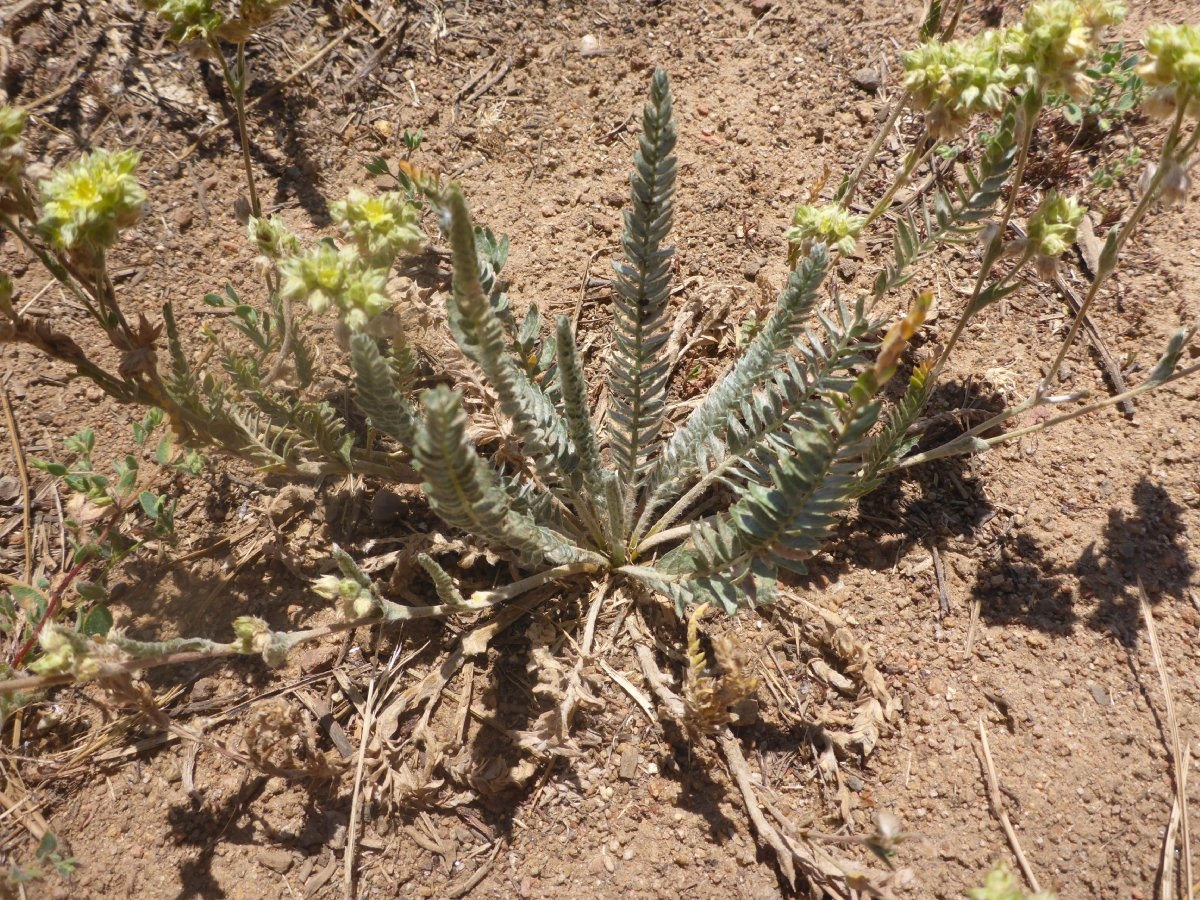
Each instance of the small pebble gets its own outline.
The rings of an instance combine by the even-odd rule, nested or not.
[[[284,874],[291,868],[293,861],[292,855],[287,851],[279,849],[266,849],[259,852],[258,859],[259,863],[265,867],[280,874]]]
[[[882,84],[882,79],[880,73],[877,69],[870,67],[864,67],[853,72],[850,76],[850,80],[854,86],[870,94],[874,94],[878,91]]]

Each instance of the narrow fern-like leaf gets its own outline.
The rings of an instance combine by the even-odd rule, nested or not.
[[[602,557],[577,547],[558,534],[511,508],[498,474],[487,465],[467,439],[467,417],[461,406],[461,396],[443,386],[423,393],[421,401],[426,414],[417,430],[414,452],[415,465],[424,479],[423,488],[435,512],[447,522],[484,539],[517,550],[525,559],[549,561],[556,564],[584,561],[602,563]]]
[[[374,428],[398,441],[405,450],[411,449],[414,441],[414,412],[411,404],[402,393],[394,371],[382,354],[375,339],[361,331],[351,337],[351,366],[355,374],[356,402]]]
[[[556,321],[558,372],[568,430],[579,460],[579,470],[585,494],[576,506],[592,527],[598,528],[601,521],[606,518],[605,482],[589,412],[587,388],[577,352],[570,317],[560,315]]]
[[[769,598],[779,568],[804,572],[804,560],[820,549],[835,524],[836,517],[853,498],[858,466],[839,457],[842,449],[862,436],[874,422],[880,406],[874,402],[844,401],[839,413],[829,410],[827,422],[814,422],[812,427],[791,432],[788,450],[769,465],[766,480],[750,483],[737,503],[714,521],[693,526],[689,543],[665,556],[659,565],[670,594],[679,602],[716,600],[728,609],[754,605]]]
[[[966,185],[954,184],[954,198],[940,191],[934,194],[932,215],[925,206],[920,209],[920,220],[913,214],[899,221],[893,240],[893,260],[879,272],[873,287],[871,306],[876,304],[888,293],[910,280],[912,267],[927,257],[941,244],[961,240],[975,233],[981,223],[992,216],[1015,162],[1017,151],[1015,136],[1016,122],[1016,101],[1010,101],[1002,115],[995,135],[990,139],[977,169],[966,168]]]
[[[888,412],[887,421],[879,433],[868,438],[860,455],[862,466],[855,491],[855,497],[861,497],[878,487],[884,475],[916,442],[918,438],[907,436],[908,430],[925,408],[934,385],[931,375],[933,362],[915,368],[912,374],[903,398]]]
[[[667,442],[652,471],[648,484],[652,492],[643,511],[640,526],[635,535],[640,532],[658,506],[700,471],[702,458],[714,436],[724,432],[739,406],[765,379],[777,370],[787,352],[803,335],[802,326],[816,305],[819,287],[828,271],[828,254],[824,245],[818,244],[791,274],[787,286],[778,299],[775,309],[729,374],[713,387],[685,423]]]
[[[864,354],[874,346],[867,337],[880,326],[863,315],[861,305],[852,310],[839,303],[832,316],[818,316],[818,330],[805,329],[803,337],[794,344],[794,355],[783,358],[767,383],[756,391],[741,395],[727,416],[722,431],[694,449],[694,459],[700,479],[645,532],[649,538],[676,522],[716,480],[731,482],[734,490],[741,490],[741,483],[764,473],[771,460],[788,451],[788,431],[794,427],[805,427],[822,404],[821,398],[844,393],[854,385],[849,370],[866,362]],[[675,486],[682,487],[688,481],[681,481]]]
[[[577,459],[568,437],[566,426],[553,404],[510,353],[504,325],[481,287],[475,237],[466,203],[456,186],[447,189],[446,202],[451,218],[450,233],[453,256],[453,292],[448,304],[448,316],[451,329],[463,352],[480,366],[490,387],[497,393],[502,411],[511,421],[540,477],[552,487],[562,483],[564,475],[573,488],[577,486],[570,477],[577,470]]]
[[[437,594],[444,604],[453,607],[467,607],[467,602],[458,589],[450,575],[431,557],[425,553],[420,553],[417,558],[418,562],[430,576],[434,584]]]
[[[650,100],[644,108],[643,127],[631,180],[631,209],[626,212],[622,242],[627,262],[615,264],[613,319],[614,344],[610,366],[610,406],[607,432],[615,467],[624,485],[627,519],[661,429],[664,416],[669,362],[663,352],[668,336],[666,317],[672,248],[663,246],[671,225],[677,161],[672,154],[676,140],[668,78],[661,68],[653,75]]]

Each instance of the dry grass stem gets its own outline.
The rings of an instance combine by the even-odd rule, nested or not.
[[[1041,892],[1040,885],[1021,847],[1014,828],[1003,805],[996,769],[991,753],[983,717],[979,721],[979,729],[981,753],[981,762],[985,773],[990,807],[1000,822],[1008,840],[1011,849],[1026,880],[1034,893]]]
[[[388,662],[387,666],[370,681],[362,720],[360,740],[356,761],[350,818],[347,828],[347,838],[344,867],[343,892],[347,900],[354,900],[354,861],[357,844],[359,818],[361,814],[363,782],[366,753],[377,718],[379,704],[386,699],[394,682],[392,677],[403,668],[400,664],[400,647],[397,647]]]
[[[1141,612],[1147,628],[1147,633],[1155,665],[1161,681],[1169,742],[1169,750],[1172,756],[1175,791],[1175,803],[1179,809],[1182,839],[1182,847],[1185,895],[1190,900],[1195,895],[1195,880],[1193,874],[1187,791],[1188,759],[1189,746],[1184,744],[1180,732],[1176,710],[1167,670],[1158,639],[1148,596],[1139,576],[1138,589]],[[1164,891],[1166,880],[1164,871]]]
[[[3,389],[0,394],[16,465],[21,484],[23,505],[22,520],[24,535],[24,580],[26,584],[32,584],[33,572],[33,539],[31,517],[32,499],[28,472],[18,426],[12,408],[7,389]]]

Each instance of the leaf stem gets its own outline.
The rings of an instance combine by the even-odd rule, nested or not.
[[[1039,432],[1109,406],[1121,403],[1158,388],[1190,376],[1200,371],[1199,363],[1171,374],[1160,380],[1149,380],[1118,395],[1110,396],[1038,423],[1007,432],[988,439],[977,439],[978,429],[973,429],[932,450],[904,458],[887,472],[907,468],[941,458],[988,449],[1020,437]],[[991,427],[1031,408],[1027,402],[1011,407],[984,423]],[[1043,403],[1049,402],[1044,398]]]

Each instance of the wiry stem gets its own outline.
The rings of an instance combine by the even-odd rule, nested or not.
[[[906,458],[897,468],[904,468],[930,460],[974,451],[993,444],[976,439],[978,435],[1000,426],[1005,422],[1044,403],[1052,383],[1077,337],[1090,307],[1102,286],[1115,269],[1120,250],[1144,217],[1157,194],[1165,174],[1165,163],[1176,151],[1187,103],[1181,103],[1167,137],[1154,175],[1134,211],[1118,233],[1114,243],[1107,242],[1099,267],[1054,361],[1032,395],[1020,403],[1009,407],[980,423],[938,448]],[[1187,143],[1190,147],[1200,133],[1198,128]],[[1110,400],[1114,402],[1129,398],[1128,392]],[[945,351],[934,374],[942,369],[946,355]],[[1150,389],[1151,385],[1132,389],[1139,393]],[[1077,416],[1071,415],[1062,422]]]
[[[885,193],[876,203],[867,217],[867,225],[888,211],[898,191],[909,182],[914,171],[930,156],[937,145],[935,141],[929,140],[928,134],[923,134],[906,156],[904,164]]]
[[[1002,253],[1003,235],[998,232],[985,249],[973,290],[965,308],[944,348],[939,356],[930,376],[931,381],[936,382],[967,325],[974,317],[979,297],[983,290],[984,282]],[[1034,248],[1027,247],[1018,262],[997,284],[1001,288],[1012,282],[1034,255]]]
[[[1039,89],[1032,88],[1021,98],[1018,155],[1011,190],[999,223],[999,234],[1002,239],[1014,211],[1028,161],[1028,157],[1038,113],[1042,106],[1042,94]]]
[[[235,68],[231,69],[216,37],[211,39],[211,46],[220,63],[223,75],[234,101],[239,136],[252,214],[257,218],[261,218],[262,213],[254,178],[247,127],[245,96],[248,79],[248,68],[245,53],[245,42],[237,42],[235,54]]]
[[[880,126],[871,144],[850,178],[844,193],[839,202],[843,208],[849,209],[857,189],[868,167],[875,158],[902,111],[907,107],[910,94],[906,91],[892,102],[889,112]]]
[[[16,221],[0,211],[0,228],[13,234],[23,246],[37,258],[52,276],[71,292],[85,307],[96,322],[103,325],[103,318],[94,304],[94,299],[86,292],[63,264],[43,248],[33,242]]]
[[[1119,404],[1153,390],[1188,377],[1200,371],[1200,363],[1176,372],[1162,379],[1145,382],[1118,395],[1110,396],[1038,423],[1001,434],[988,439],[977,439],[978,428],[968,431],[951,441],[929,451],[904,458],[888,471],[907,468],[941,458],[985,450],[1024,436],[1042,431],[1107,407]],[[1026,403],[1008,408],[983,425],[994,427],[1030,408]],[[1044,397],[1042,403],[1049,401]]]
[[[1115,245],[1110,252],[1108,246],[1102,255],[1100,265],[1055,359],[1042,380],[1033,398],[1035,406],[1048,390],[1078,335],[1087,314],[1100,289],[1115,268],[1120,251],[1141,221],[1157,194],[1167,170],[1166,162],[1174,158],[1187,104],[1187,97],[1182,97],[1177,112],[1167,137],[1153,177],[1128,220],[1123,225],[1115,240]],[[1200,133],[1198,127],[1187,144],[1191,147]]]

